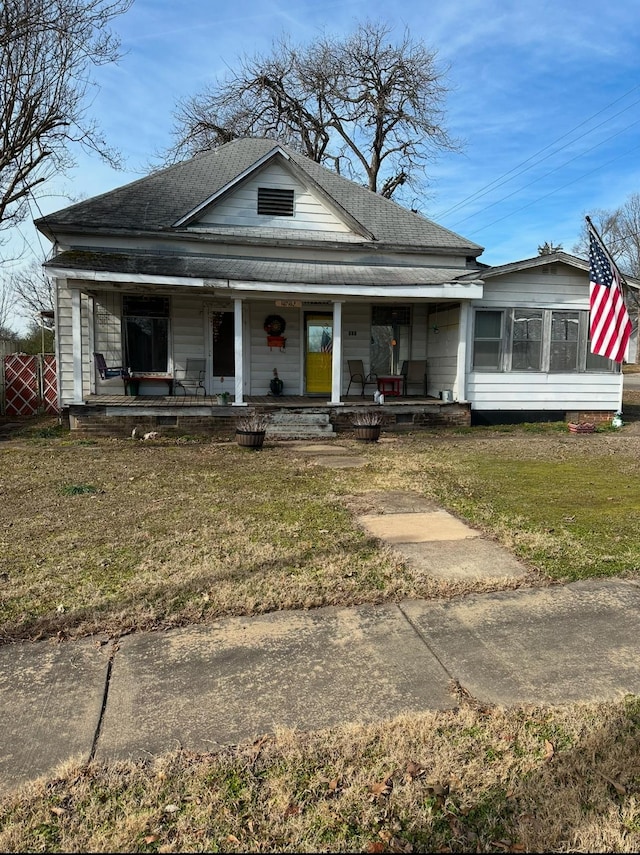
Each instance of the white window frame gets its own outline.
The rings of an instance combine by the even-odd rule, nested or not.
[[[471,371],[484,373],[508,372],[529,374],[536,373],[566,374],[585,373],[613,373],[620,369],[614,361],[608,360],[609,366],[587,368],[589,323],[589,310],[571,308],[544,308],[533,306],[521,306],[508,308],[487,306],[474,308],[473,330],[471,344]],[[517,311],[530,311],[542,312],[541,364],[539,369],[512,369],[514,316]],[[578,314],[577,367],[550,370],[552,318],[554,313]],[[501,317],[501,336],[499,346],[498,364],[495,368],[478,365],[474,363],[476,340],[476,318],[483,312],[499,313]]]

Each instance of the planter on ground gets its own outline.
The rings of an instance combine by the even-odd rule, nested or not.
[[[259,449],[263,446],[265,435],[265,430],[248,430],[236,429],[236,440],[239,446],[249,448]]]
[[[381,425],[355,425],[354,428],[355,438],[360,441],[373,442],[377,441],[379,438],[381,430]]]

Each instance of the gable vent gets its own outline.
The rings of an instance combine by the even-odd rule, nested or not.
[[[286,189],[259,187],[258,194],[257,211],[258,215],[281,216],[287,216],[292,217],[294,214],[294,191]]]

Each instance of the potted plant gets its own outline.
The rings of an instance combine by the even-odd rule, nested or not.
[[[374,442],[378,440],[380,435],[382,422],[382,415],[379,411],[373,410],[364,410],[353,415],[352,421],[354,428],[355,438],[361,441]]]
[[[282,394],[283,390],[283,381],[279,378],[277,369],[275,367],[273,370],[273,377],[270,383],[270,391],[272,395],[278,396]]]
[[[229,403],[230,393],[224,390],[219,391],[216,395],[218,405],[225,405],[225,406]],[[220,383],[223,384],[225,379],[222,375],[220,378]]]
[[[269,423],[269,417],[263,414],[254,413],[248,416],[244,416],[238,419],[236,425],[236,440],[239,446],[250,448],[257,449],[262,448],[264,441],[266,430]]]

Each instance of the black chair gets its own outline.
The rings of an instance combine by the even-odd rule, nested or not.
[[[403,394],[407,396],[409,385],[421,385],[423,390],[423,395],[427,397],[427,359],[423,360],[405,360],[402,365],[401,372],[403,376]]]
[[[196,396],[201,392],[204,397],[206,393],[204,382],[206,370],[206,359],[188,359],[186,361],[186,366],[184,370],[176,372],[174,378],[174,393],[177,394],[179,389],[183,395],[192,394]]]
[[[121,379],[126,380],[129,376],[129,372],[127,368],[120,366],[107,366],[105,358],[102,353],[94,352],[94,362],[99,375],[102,380]]]
[[[372,373],[366,374],[362,360],[348,360],[348,367],[350,375],[350,378],[346,394],[348,395],[351,384],[355,382],[361,384],[361,394],[364,398],[365,388],[366,385],[375,385],[377,389],[377,376]]]

